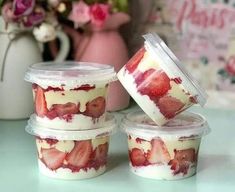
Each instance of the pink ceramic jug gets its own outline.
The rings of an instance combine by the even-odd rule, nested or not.
[[[97,29],[93,27],[90,27],[91,30],[82,34],[78,32],[72,28],[65,26],[64,29],[67,34],[69,34],[73,41],[74,55],[74,59],[78,61],[87,61],[113,65],[117,73],[128,60],[128,51],[124,41],[118,31],[119,26],[130,21],[130,16],[124,13],[116,13],[111,15],[110,15],[102,29]],[[126,108],[129,104],[129,95],[118,81],[116,81],[110,85],[108,96],[107,111],[115,111],[120,110]]]

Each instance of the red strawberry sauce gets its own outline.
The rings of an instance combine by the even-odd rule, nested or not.
[[[88,84],[85,84],[81,86],[73,89],[69,89],[72,90],[76,90],[74,91],[78,90],[76,91],[80,90],[89,91],[96,88],[95,85],[92,86]]]
[[[74,88],[69,90],[77,91],[81,90],[88,91],[92,90],[96,88],[95,85],[92,85],[92,86],[88,84],[85,84],[78,87],[76,87]],[[66,85],[61,85],[61,87],[56,87],[48,86],[45,90],[44,88],[44,92],[52,91],[56,92],[57,91],[65,91],[63,87],[64,86]],[[33,90],[34,88],[35,90],[38,85],[37,84],[33,84],[32,86]]]
[[[145,140],[140,138],[136,138],[136,142],[141,144],[143,141],[147,141]]]
[[[48,86],[47,89],[44,89],[44,92],[52,91],[56,92],[57,91],[64,91],[63,87],[59,88],[61,87],[54,87]]]

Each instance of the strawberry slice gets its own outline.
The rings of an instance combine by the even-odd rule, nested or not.
[[[36,94],[35,99],[35,108],[36,114],[40,117],[44,117],[48,111],[46,102],[43,88],[42,88],[39,86],[37,86]]]
[[[171,87],[170,84],[170,79],[166,74],[166,73],[161,70],[150,69],[146,71],[145,71],[140,79],[142,80],[140,81],[139,79],[137,84],[139,85],[138,90],[141,94],[146,95],[148,95],[150,98],[155,97],[159,97],[165,95]]]
[[[58,116],[55,110],[49,110],[51,111],[47,112],[46,116],[51,120],[52,120]]]
[[[167,118],[169,118],[169,119],[174,117],[184,106],[184,105],[180,100],[170,96],[164,96],[166,97],[162,97],[159,99],[157,104],[161,113]]]
[[[94,159],[99,165],[103,165],[106,164],[107,160],[108,148],[108,144],[107,142],[105,143],[100,145],[96,148],[94,154],[95,152],[95,156]]]
[[[176,160],[173,159],[169,161],[168,165],[172,166],[171,167],[171,170],[174,170],[174,174],[181,173],[179,171],[180,169],[179,162]]]
[[[90,158],[90,156],[92,152],[92,147],[91,140],[86,140],[82,141],[76,141],[73,150],[67,155],[66,159],[69,165],[71,165],[78,168],[82,168],[85,167],[88,162]]]
[[[60,151],[54,148],[46,149],[42,148],[41,151],[42,157],[42,161],[49,169],[54,170],[55,170],[62,166],[64,160],[66,156],[66,153]]]
[[[144,55],[145,51],[145,48],[143,47],[138,51],[137,51],[135,55],[129,60],[125,66],[127,70],[131,73],[133,73],[136,69],[138,65],[142,59]]]
[[[147,155],[147,160],[148,158],[149,163],[153,164],[160,163],[160,164],[167,163],[170,161],[170,155],[165,144],[160,138],[156,138],[151,140],[151,146],[152,146],[150,151],[149,151]]]
[[[188,161],[189,162],[195,162],[196,160],[196,156],[195,149],[193,148],[188,148],[190,149],[180,150],[174,150],[175,155],[174,158],[175,159],[180,162]]]
[[[79,109],[78,111],[78,106],[74,103],[69,102],[65,104],[53,104],[50,110],[51,111],[56,111],[54,112],[58,115],[56,116],[63,117],[65,115],[70,114],[74,114],[78,113]]]
[[[146,160],[146,158],[144,154],[143,150],[137,148],[133,148],[129,153],[129,157],[132,164],[132,166],[143,166]]]
[[[86,111],[83,113],[86,115],[94,118],[98,118],[102,115],[104,114],[105,110],[106,103],[105,98],[100,96],[101,97],[98,97],[91,101],[86,104]]]
[[[176,174],[183,173],[183,174],[187,174],[190,164],[191,163],[195,163],[197,160],[197,154],[195,153],[195,149],[191,148],[183,150],[174,150],[175,156],[174,154],[174,159],[172,159],[169,163],[169,164],[174,172],[172,173]]]

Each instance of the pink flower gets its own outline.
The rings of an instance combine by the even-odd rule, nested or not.
[[[36,7],[31,14],[24,18],[23,23],[24,26],[27,27],[31,27],[39,24],[42,23],[45,17],[45,12],[43,8],[41,7]]]
[[[82,1],[77,2],[73,2],[72,6],[72,10],[69,16],[69,19],[73,21],[73,22],[79,26],[80,26],[90,21],[91,18],[90,17],[89,7],[85,2],[81,0]]]
[[[35,5],[35,0],[13,0],[13,9],[14,15],[19,17],[20,16],[25,16],[30,14],[30,12],[31,14]]]
[[[226,68],[227,71],[230,75],[235,76],[235,56],[230,56],[230,57],[227,63]]]
[[[109,5],[104,4],[100,4],[96,3],[97,4],[92,5],[90,9],[91,17],[91,23],[98,27],[102,27],[104,24],[106,20],[109,15],[109,7],[110,9]]]
[[[2,13],[3,18],[5,21],[6,22],[13,22],[17,20],[17,18],[14,14],[12,9],[13,5],[11,2],[7,2],[9,3],[4,4],[2,8],[1,15]]]

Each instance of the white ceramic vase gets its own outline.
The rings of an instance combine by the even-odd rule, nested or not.
[[[19,31],[18,27],[14,25],[8,25],[6,29],[5,21],[0,17],[0,119],[21,119],[28,118],[33,111],[33,104],[31,86],[30,84],[24,81],[24,75],[29,65],[42,61],[41,51],[38,43],[31,34],[31,33],[23,31]],[[60,60],[64,60],[68,52],[69,42],[61,33],[59,37],[62,42],[63,49],[61,50],[57,59]],[[61,36],[63,36],[62,41]]]

